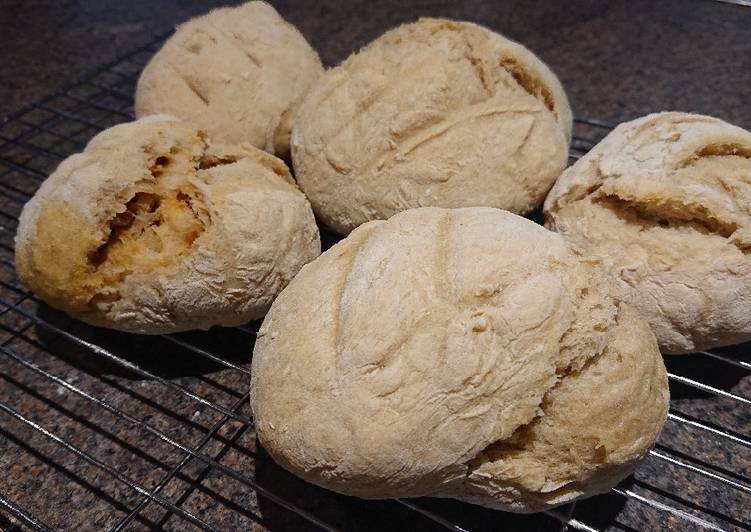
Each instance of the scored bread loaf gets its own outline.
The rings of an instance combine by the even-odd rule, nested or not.
[[[545,209],[547,225],[587,252],[599,255],[608,271],[651,325],[664,353],[683,353],[751,340],[751,137],[751,133],[714,118],[686,113],[670,112],[650,115],[621,125],[562,175],[546,200]]]
[[[289,138],[293,118],[299,104],[307,90],[323,70],[319,57],[296,28],[281,17],[274,8],[265,2],[251,1],[236,7],[220,8],[182,24],[150,61],[139,78],[135,99],[135,110],[138,118],[151,114],[166,113],[190,122],[208,133],[213,141],[237,144],[245,141],[271,153],[283,154],[289,151]]]
[[[562,237],[520,217],[492,208],[439,209],[425,208],[400,212],[389,220],[366,223],[303,269],[274,303],[259,332],[252,361],[251,402],[259,441],[279,464],[308,481],[342,493],[368,498],[433,496],[450,497],[514,512],[534,512],[608,490],[635,469],[655,440],[666,417],[668,398],[666,372],[653,335],[644,319],[612,295],[610,280],[601,273],[598,261],[570,250]]]
[[[539,205],[566,164],[572,125],[571,111],[564,91],[555,75],[535,55],[521,45],[473,23],[436,19],[422,19],[390,30],[337,67],[326,71],[309,90],[294,121],[291,145],[295,176],[320,219],[337,231],[345,234],[366,221],[387,218],[398,211],[423,206],[457,207],[492,206],[524,214]]]
[[[91,324],[140,333],[161,333],[220,325],[238,325],[263,316],[273,300],[303,265],[320,254],[320,241],[312,210],[282,161],[249,145],[232,146],[211,143],[205,134],[171,117],[155,115],[130,123],[118,125],[97,134],[83,152],[65,159],[22,210],[16,237],[16,268],[21,281],[49,304]]]

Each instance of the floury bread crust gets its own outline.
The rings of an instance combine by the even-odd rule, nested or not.
[[[293,126],[292,153],[296,178],[311,202],[316,214],[328,225],[344,235],[367,220],[384,219],[405,209],[426,206],[453,207],[492,206],[524,214],[539,205],[566,164],[572,124],[571,111],[561,84],[548,67],[524,47],[476,24],[437,19],[422,19],[417,22],[394,28],[319,78],[303,101]]]
[[[303,265],[320,254],[320,241],[312,210],[282,161],[249,145],[233,146],[211,144],[204,134],[173,118],[157,115],[108,129],[93,138],[83,152],[64,160],[22,210],[16,237],[16,268],[21,281],[49,304],[91,324],[140,333],[162,333],[221,325],[237,325],[263,316],[273,300]]]
[[[239,6],[217,9],[183,24],[146,66],[139,80],[136,93],[135,110],[139,118],[150,114],[165,113],[179,117],[206,131],[214,141],[235,144],[246,142],[269,152],[281,154],[288,152],[292,119],[305,93],[323,70],[318,56],[298,30],[281,18],[274,8],[264,2],[254,1]]]
[[[662,350],[668,353],[682,353],[751,340],[751,133],[711,117],[672,112],[650,115],[621,125],[561,176],[545,202],[547,225],[590,253],[601,256],[604,264],[626,293],[631,292],[632,302],[652,326]]]
[[[302,478],[338,492],[369,498],[432,496],[451,497],[509,511],[532,512],[605,491],[634,470],[657,437],[667,413],[668,393],[665,369],[653,335],[645,321],[610,295],[610,281],[601,274],[597,263],[571,251],[560,236],[516,215],[490,208],[446,209],[426,208],[402,212],[388,220],[366,223],[305,268],[275,301],[258,335],[252,363],[251,403],[260,442],[279,463]]]

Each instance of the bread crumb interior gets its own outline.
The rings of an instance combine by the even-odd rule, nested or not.
[[[196,159],[180,160],[190,157],[173,148],[169,153],[156,155],[149,169],[152,178],[140,182],[135,193],[109,221],[109,232],[101,245],[89,253],[88,260],[101,288],[90,300],[91,305],[111,303],[120,298],[115,287],[133,272],[152,273],[169,265],[190,252],[210,221],[199,190],[189,182],[185,173],[186,163],[193,172],[236,161],[232,158],[222,158],[205,154]]]

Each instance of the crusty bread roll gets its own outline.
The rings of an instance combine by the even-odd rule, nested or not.
[[[190,122],[208,133],[215,142],[237,143],[246,142],[272,153],[282,154],[289,151],[289,137],[293,117],[304,94],[323,70],[319,57],[296,28],[281,18],[275,9],[265,2],[253,1],[240,6],[217,9],[183,24],[146,66],[138,82],[134,107],[138,117],[160,113],[170,114]]]
[[[459,207],[493,206],[524,214],[539,205],[566,164],[573,118],[564,91],[554,74],[532,53],[520,45],[476,24],[423,18],[417,22],[394,28],[319,78],[303,101],[293,126],[292,153],[296,177],[318,216],[330,227],[345,234],[366,221],[386,218],[402,210],[423,206]]]
[[[16,237],[16,268],[21,281],[49,304],[91,324],[140,333],[162,333],[221,325],[237,325],[263,316],[273,300],[302,266],[320,253],[320,239],[311,208],[303,194],[297,188],[283,162],[251,146],[214,145],[200,132],[174,118],[156,115],[108,129],[92,139],[84,152],[65,159],[22,210]]]
[[[751,133],[719,120],[704,116],[673,112],[650,115],[621,125],[561,176],[544,204],[548,226],[564,235],[574,243],[599,256],[625,292],[631,291],[634,304],[652,326],[662,350],[668,353],[682,353],[751,340]]]
[[[307,480],[333,490],[366,498],[430,496],[451,497],[509,511],[532,512],[605,491],[633,471],[655,440],[666,417],[668,394],[665,368],[648,324],[610,294],[610,280],[603,276],[596,261],[571,252],[561,237],[523,218],[492,208],[439,209],[424,208],[402,212],[387,221],[366,223],[305,268],[275,301],[260,330],[252,362],[251,403],[260,442],[282,466]]]

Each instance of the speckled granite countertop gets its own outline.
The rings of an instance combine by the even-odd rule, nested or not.
[[[103,360],[52,327],[70,332],[107,349],[175,385],[247,415],[247,374],[189,354],[172,341],[119,334],[83,326],[31,301],[23,301],[20,312],[0,308],[0,401],[150,490],[184,459],[171,445],[16,361],[23,359],[141,420],[231,469],[242,471],[260,485],[334,526],[348,530],[434,530],[439,525],[393,501],[366,502],[340,496],[305,484],[278,468],[255,444],[252,431],[237,421],[228,421],[212,436],[210,430],[224,415],[188,399],[158,380],[137,375]],[[608,2],[597,1],[506,1],[354,0],[350,2],[290,0],[273,2],[285,18],[297,25],[330,66],[393,25],[421,16],[446,16],[478,22],[522,42],[541,56],[561,78],[578,116],[614,124],[652,111],[671,109],[708,113],[751,129],[751,8],[703,0]],[[0,5],[0,117],[12,113],[131,48],[143,44],[188,17],[221,3],[216,1],[158,0],[4,0]],[[7,414],[0,411],[0,498],[13,501],[55,529],[101,530],[113,527],[139,505],[142,495]],[[248,485],[192,460],[160,488],[159,495],[223,530],[247,529],[304,530],[311,526]],[[750,528],[751,493],[652,456],[622,488],[718,524],[729,531]],[[751,448],[674,421],[668,421],[656,452],[748,486],[751,475]],[[573,517],[601,530],[693,530],[699,527],[662,511],[612,493],[577,504]],[[707,423],[736,437],[751,439],[751,410],[731,398],[719,398],[673,381],[673,414]],[[418,504],[469,530],[558,530],[557,522],[548,517],[510,515],[443,500],[420,500]],[[667,358],[668,371],[751,398],[749,371],[702,355]],[[199,345],[247,368],[253,335],[238,329],[179,335],[179,340]],[[193,525],[153,502],[146,505],[125,529],[184,529]],[[0,268],[0,301],[18,301],[13,271]],[[0,229],[0,260],[11,259],[12,232]],[[751,346],[745,345],[718,351],[747,364]],[[0,121],[0,160],[20,156],[2,141],[8,134]],[[13,178],[15,190],[32,190],[22,176],[0,172],[0,182]],[[0,530],[19,522],[0,505]],[[44,326],[22,313],[40,313]],[[7,207],[0,198],[3,213],[21,206]],[[87,131],[78,140],[83,141],[95,131]]]

